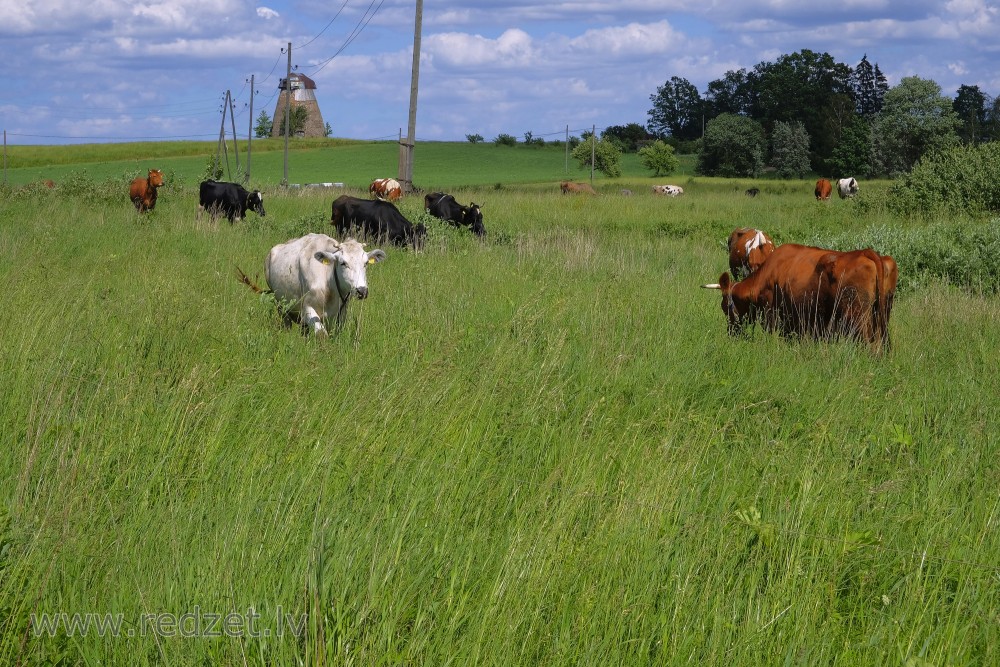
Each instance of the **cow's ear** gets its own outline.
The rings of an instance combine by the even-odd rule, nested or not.
[[[316,260],[326,265],[330,265],[337,259],[336,254],[324,251],[317,251],[314,256]]]
[[[367,254],[369,264],[380,262],[386,258],[386,254],[380,249],[375,249]]]

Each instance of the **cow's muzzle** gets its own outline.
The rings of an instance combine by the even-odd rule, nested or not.
[[[356,294],[358,299],[365,299],[368,294],[368,288],[363,286],[356,288]]]

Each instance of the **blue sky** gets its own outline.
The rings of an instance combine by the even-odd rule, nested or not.
[[[424,0],[417,140],[464,140],[466,134],[558,137],[588,128],[647,121],[651,94],[673,75],[688,79],[700,89],[726,72],[804,49],[828,53],[852,67],[865,55],[885,73],[891,86],[911,74],[935,80],[950,97],[961,84],[978,85],[987,95],[1000,96],[1000,5],[981,0],[923,1],[842,0],[821,5],[787,0],[685,0],[554,1],[545,3],[510,1],[451,2]],[[407,126],[415,3],[393,0],[184,0],[133,2],[118,0],[0,0],[0,125],[10,144],[57,144],[136,140],[217,139],[225,90],[235,99],[237,134],[244,138],[249,129],[250,76],[255,76],[254,117],[262,110],[274,115],[278,82],[286,67],[285,45],[292,42],[292,64],[316,81],[319,106],[335,137],[393,139]]]

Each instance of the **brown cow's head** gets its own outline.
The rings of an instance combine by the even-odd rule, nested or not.
[[[149,186],[154,188],[162,186],[164,183],[163,172],[159,169],[149,169],[147,181]]]
[[[741,287],[741,283],[732,281],[728,272],[720,276],[719,283],[702,285],[705,289],[719,289],[722,293],[721,307],[727,318],[729,335],[738,335],[742,333],[746,324],[752,320],[755,314],[754,303],[745,295],[746,289]]]

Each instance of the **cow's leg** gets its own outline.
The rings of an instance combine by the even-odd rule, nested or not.
[[[317,335],[327,335],[327,330],[323,323],[324,318],[315,307],[304,303],[301,312],[301,320],[304,326],[308,327],[311,332]]]

